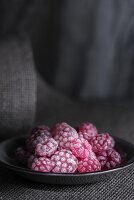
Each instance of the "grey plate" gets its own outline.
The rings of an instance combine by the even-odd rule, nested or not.
[[[1,143],[0,144],[0,164],[4,165],[4,166],[18,174],[25,178],[33,181],[40,182],[48,184],[56,184],[69,185],[82,184],[91,183],[103,180],[108,178],[111,176],[115,176],[118,171],[123,170],[124,170],[129,167],[134,163],[134,145],[130,144],[130,143],[118,138],[114,138],[116,142],[116,147],[119,151],[125,155],[125,159],[121,166],[117,168],[110,170],[94,172],[95,173],[75,173],[71,174],[61,173],[50,173],[36,172],[28,169],[24,167],[18,165],[16,162],[14,154],[16,148],[19,146],[23,145],[24,142],[26,137],[22,136],[24,137],[17,137],[10,139],[7,140]]]

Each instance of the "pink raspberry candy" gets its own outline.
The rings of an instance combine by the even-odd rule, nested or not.
[[[68,125],[69,126],[64,125],[66,126],[61,126],[63,127],[57,130],[55,135],[54,138],[58,143],[59,147],[58,145],[59,150],[61,149],[65,149],[70,150],[71,142],[76,138],[78,138],[78,134],[75,129]]]
[[[50,131],[50,128],[48,126],[44,125],[39,125],[35,127],[31,130],[31,135],[32,135],[38,132],[39,131],[46,131],[44,130]]]
[[[91,123],[87,122],[83,123],[79,126],[79,133],[80,137],[84,136],[82,137],[85,138],[87,140],[89,140],[96,135],[97,135],[98,132],[96,127]]]
[[[51,133],[49,131],[45,130],[38,130],[37,132],[32,135],[30,135],[27,139],[25,144],[26,146],[26,148],[29,152],[34,153],[35,152],[35,148],[38,143],[40,143],[47,138],[50,138],[51,137]]]
[[[45,156],[49,157],[55,153],[57,149],[58,145],[58,143],[52,138],[47,138],[40,143],[38,143],[35,149],[35,154],[38,156],[42,156],[47,157]]]
[[[87,158],[86,158],[79,161],[78,166],[78,171],[82,173],[90,172],[99,171],[101,170],[101,165],[100,163],[97,159],[93,158],[89,158],[91,157]]]
[[[31,154],[28,152],[22,147],[18,147],[16,150],[16,158],[18,162],[22,164],[26,164],[28,159]]]
[[[113,137],[111,136],[110,135],[110,140],[109,141],[111,148],[114,148],[115,146],[115,141]]]
[[[74,155],[78,158],[84,158],[89,157],[90,154],[92,150],[92,148],[88,141],[83,138],[80,139],[79,137],[78,139],[74,139],[71,144],[71,150],[73,154]]]
[[[69,125],[65,122],[61,122],[63,123],[57,123],[51,130],[51,134],[52,132],[53,137],[57,135],[59,132],[61,130],[66,127],[70,127],[70,125]]]
[[[76,171],[78,162],[77,158],[73,155],[71,151],[65,150],[59,150],[61,151],[57,151],[51,158],[52,164],[52,172],[59,173],[74,173]]]
[[[36,157],[35,157],[32,162],[31,167],[32,170],[42,172],[50,172],[52,169],[52,163],[50,159],[45,157],[38,157],[40,158]]]
[[[117,167],[120,163],[121,165],[121,157],[120,155],[116,150],[112,149],[107,149],[109,150],[99,152],[97,155],[97,159],[98,159],[101,165],[102,169],[106,170],[107,169],[111,169]]]
[[[103,133],[105,134],[98,134],[92,138],[90,139],[89,143],[91,144],[92,148],[95,153],[102,152],[100,151],[106,150],[110,148],[113,148],[114,142],[112,141],[114,141],[112,137],[107,133]]]

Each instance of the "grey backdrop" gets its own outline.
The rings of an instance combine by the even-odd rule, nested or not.
[[[133,57],[134,53],[134,26],[133,19],[134,1],[130,0],[126,1],[118,0],[100,0],[102,1],[94,0],[69,0],[55,1],[48,0],[44,1],[39,1],[38,6],[39,13],[35,16],[34,25],[35,25],[33,41],[34,55],[37,67],[44,79],[54,87],[72,96],[78,97],[85,100],[93,98],[133,98],[134,90],[134,61]]]

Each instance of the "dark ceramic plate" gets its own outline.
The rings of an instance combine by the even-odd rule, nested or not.
[[[7,140],[1,143],[0,144],[0,163],[9,169],[22,176],[28,179],[33,181],[40,182],[48,184],[59,184],[66,185],[83,184],[90,183],[103,180],[110,177],[116,175],[117,172],[122,170],[122,171],[131,166],[134,162],[134,145],[131,144],[121,139],[117,138],[115,138],[116,143],[116,147],[124,157],[124,161],[123,161],[122,165],[117,168],[111,170],[94,172],[95,173],[75,173],[71,174],[61,173],[62,174],[56,173],[48,173],[38,172],[32,171],[24,167],[20,166],[16,163],[15,156],[14,152],[17,147],[23,145],[24,142],[26,137],[22,136],[24,137],[17,137],[10,139]]]

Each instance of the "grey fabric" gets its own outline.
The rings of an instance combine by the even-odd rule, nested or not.
[[[18,134],[22,134],[26,132],[30,129],[33,124],[35,118],[36,106],[36,89],[37,85],[36,80],[36,72],[34,68],[34,65],[30,40],[28,37],[28,31],[31,30],[32,18],[33,13],[36,6],[36,0],[32,1],[20,0],[21,1],[14,0],[10,1],[6,0],[2,0],[0,3],[0,137],[4,138]]]
[[[0,37],[16,33],[28,32],[31,28],[32,21],[32,17],[36,7],[36,4],[37,0],[28,0],[30,1],[24,0],[18,0],[20,1],[14,0],[10,0],[12,1],[6,0],[1,0],[0,3]]]
[[[9,37],[4,40],[0,41],[0,137],[7,137],[12,136],[16,134],[22,134],[30,128],[33,123],[35,115],[36,103],[36,75],[34,67],[33,59],[31,50],[29,40],[22,36]]]
[[[133,58],[134,50],[134,26],[133,19],[134,1],[110,0],[111,1],[103,0],[99,1],[95,0],[72,0],[65,0],[57,2],[51,1],[41,1],[36,13],[35,28],[33,39],[34,54],[37,67],[41,74],[48,83],[70,95],[79,97],[83,99],[97,98],[124,97],[133,97],[134,79],[133,80],[134,73],[133,66],[134,62]]]

